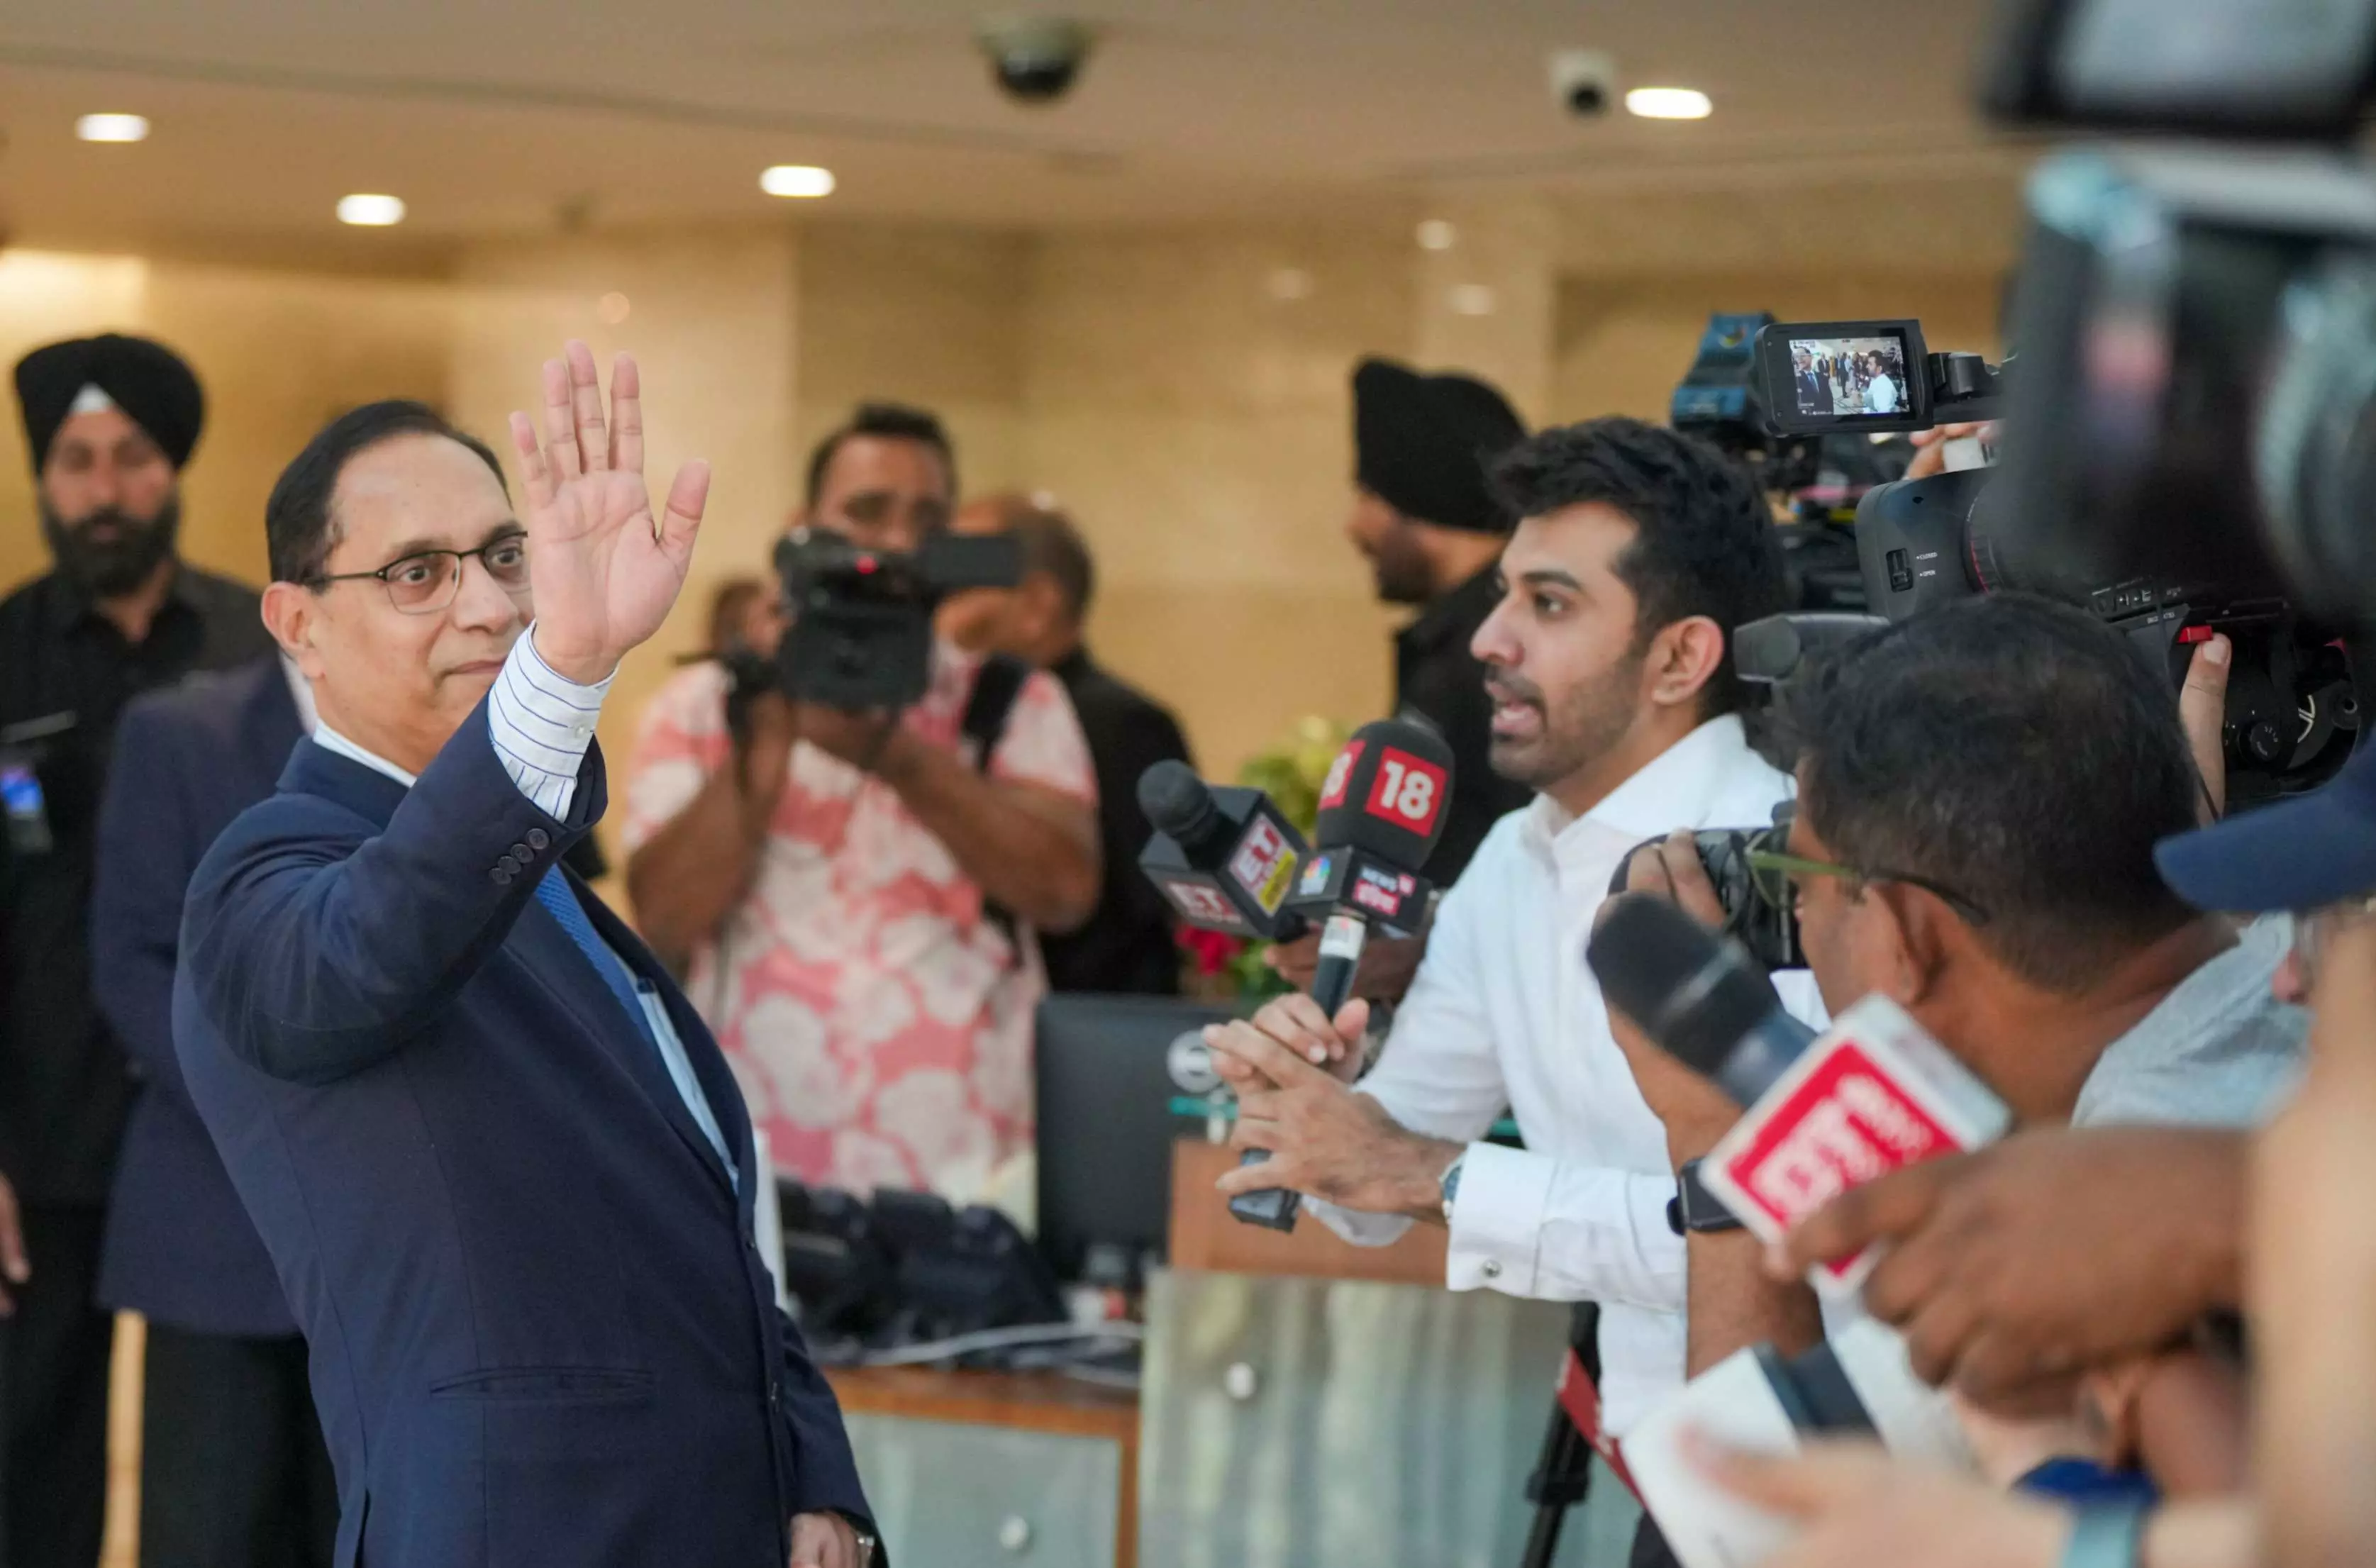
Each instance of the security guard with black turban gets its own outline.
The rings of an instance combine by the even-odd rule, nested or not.
[[[199,439],[206,402],[195,374],[172,350],[142,339],[111,335],[49,344],[18,362],[14,375],[53,569],[0,602],[0,1293],[11,1309],[0,1344],[0,1561],[15,1568],[89,1568],[99,1557],[106,1481],[107,1390],[113,1316],[98,1301],[101,1238],[116,1150],[136,1082],[92,999],[89,944],[94,826],[114,723],[130,697],[196,670],[227,668],[269,653],[255,592],[176,559],[181,471]]]

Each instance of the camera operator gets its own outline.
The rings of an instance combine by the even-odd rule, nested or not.
[[[1324,1200],[1313,1211],[1357,1243],[1390,1242],[1415,1218],[1449,1226],[1449,1285],[1600,1303],[1607,1427],[1619,1435],[1684,1375],[1684,1247],[1666,1218],[1675,1187],[1665,1130],[1642,1098],[1580,953],[1622,856],[1673,826],[1764,822],[1791,787],[1744,739],[1725,629],[1773,612],[1784,596],[1780,561],[1764,500],[1743,469],[1705,443],[1633,420],[1611,418],[1539,434],[1501,459],[1494,477],[1521,520],[1502,559],[1503,596],[1473,640],[1492,701],[1491,766],[1539,792],[1531,807],[1501,820],[1440,910],[1427,952],[1373,1073],[1351,1089],[1367,1003],[1354,1002],[1331,1026],[1307,996],[1289,997],[1213,1036],[1217,1065],[1241,1094],[1237,1142],[1274,1152],[1271,1161],[1225,1178],[1224,1191],[1286,1185]],[[1477,1142],[1507,1106],[1519,1123],[1525,1151]]]
[[[1042,937],[1042,954],[1051,991],[1169,995],[1178,993],[1182,962],[1170,906],[1135,862],[1153,830],[1137,799],[1136,783],[1148,768],[1164,760],[1190,762],[1190,752],[1174,716],[1153,698],[1119,679],[1093,659],[1085,642],[1084,625],[1096,587],[1095,564],[1085,540],[1067,516],[1020,494],[1007,494],[969,503],[956,517],[956,532],[1011,537],[1022,551],[1022,576],[1015,588],[976,588],[952,596],[940,609],[941,634],[968,651],[1003,654],[1051,673],[1063,684],[1081,724],[1096,768],[1103,862],[1102,884],[1096,910],[1077,932]]]
[[[2232,1268],[2231,1203],[2218,1202],[2236,1158],[2233,1135],[2178,1128],[2251,1126],[2292,1083],[2307,1022],[2271,989],[2284,955],[2282,926],[2233,927],[2186,907],[2155,871],[2154,843],[2194,823],[2201,787],[2173,697],[2118,633],[2074,609],[2016,595],[1961,600],[1868,636],[1783,691],[1781,719],[1799,750],[1800,800],[1781,865],[1794,887],[1804,952],[1828,1004],[1839,1009],[1874,992],[1891,997],[1995,1090],[2025,1128],[2110,1123],[2159,1124],[2130,1135],[2169,1160],[2163,1186],[2122,1194],[2140,1209],[2172,1195],[2195,1198],[2108,1239],[2094,1268],[2140,1244],[2165,1247],[2164,1289],[2196,1289],[2181,1260]],[[1985,1293],[2036,1280],[2058,1289],[2038,1254],[2091,1266],[2027,1233],[2002,1229],[1986,1243],[1945,1229],[1894,1248],[1864,1289],[1869,1310],[1905,1330],[1915,1371],[1986,1404],[2026,1413],[2069,1409],[2070,1376],[2083,1364],[1978,1335],[1967,1301],[1933,1289],[1946,1272]],[[1906,1202],[1940,1176],[1924,1166],[1842,1199],[1838,1210]],[[2046,1222],[2056,1204],[2094,1196],[2067,1167],[2020,1189]],[[1640,877],[1697,873],[1689,847],[1675,844]],[[1792,1244],[1841,1246],[1820,1215]],[[2023,1161],[2021,1137],[1970,1162]],[[2116,1320],[2123,1305],[2090,1302]],[[1740,1287],[1754,1289],[1745,1255]]]
[[[778,1166],[808,1182],[934,1188],[966,1196],[1030,1133],[1030,1020],[1045,984],[1028,929],[1075,930],[1095,904],[1099,876],[1094,775],[1081,731],[1060,684],[1041,671],[1024,678],[988,744],[969,743],[965,721],[986,660],[940,645],[926,696],[902,714],[848,712],[766,692],[750,699],[747,741],[729,730],[727,671],[713,661],[686,669],[656,696],[642,723],[627,800],[628,882],[643,932],[659,953],[690,968],[689,987],[739,1072]],[[871,550],[909,553],[948,525],[956,484],[952,449],[937,421],[915,410],[868,405],[815,448],[801,521]]]

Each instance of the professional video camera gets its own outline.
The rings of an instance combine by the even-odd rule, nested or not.
[[[945,595],[964,588],[1013,587],[1021,579],[1020,548],[1007,536],[933,535],[914,555],[861,549],[830,530],[801,528],[779,541],[774,556],[790,624],[772,665],[754,655],[729,656],[730,707],[771,685],[793,698],[852,711],[901,710],[921,698],[930,685],[933,612]]]
[[[1794,804],[1787,802],[1774,808],[1772,826],[1760,829],[1729,828],[1704,830],[1693,835],[1698,856],[1725,913],[1723,933],[1733,938],[1767,971],[1805,968],[1794,900],[1786,878],[1756,870],[1749,858],[1756,851],[1785,851]],[[1608,890],[1612,897],[1625,893],[1634,858],[1656,848],[1655,840],[1633,849],[1620,861]]]
[[[1869,606],[1892,621],[1965,594],[2019,588],[2076,602],[2123,631],[2179,685],[2198,643],[2224,632],[2234,645],[2225,731],[2230,802],[2239,805],[2317,786],[2339,766],[2358,728],[2358,704],[2346,660],[2330,630],[2306,619],[2246,529],[2233,524],[2237,499],[2251,489],[2251,455],[2231,438],[2232,471],[2204,460],[2218,449],[2198,395],[2185,397],[2187,434],[2159,458],[2150,495],[2115,484],[2138,440],[2161,440],[2142,427],[2119,439],[2118,421],[2143,417],[2118,369],[2081,363],[2066,321],[2030,326],[2017,341],[2059,345],[2027,351],[2002,375],[1978,354],[1930,352],[1915,320],[1771,324],[1758,335],[1755,356],[1770,426],[1800,435],[1838,429],[1900,431],[2005,416],[2007,471],[1972,468],[1874,488],[1857,510],[1857,549]],[[2194,390],[2240,399],[2249,382],[2248,360],[2234,352],[2203,367]],[[2058,270],[2044,278],[2033,270],[2020,294],[2058,315],[2085,288]],[[1743,630],[1739,661],[1746,678],[1771,681],[1788,674],[1763,659],[1774,650]],[[2155,528],[2121,527],[2120,508],[2150,506]],[[2073,407],[2074,389],[2093,386],[2109,403]]]

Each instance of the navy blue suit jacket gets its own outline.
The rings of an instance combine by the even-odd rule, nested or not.
[[[566,822],[546,815],[517,788],[493,752],[482,703],[411,789],[310,742],[298,746],[275,797],[235,821],[199,865],[185,909],[173,1030],[191,1093],[270,1253],[310,1349],[313,1390],[339,1481],[339,1568],[575,1568],[593,1564],[783,1568],[792,1515],[827,1510],[869,1517],[836,1401],[781,1313],[753,1236],[753,1179],[733,1187],[647,1038],[531,890],[606,803],[600,754],[589,751]],[[749,1117],[717,1043],[647,949],[572,879],[599,932],[663,998],[740,1170],[753,1169]]]
[[[134,701],[122,717],[98,825],[92,909],[92,975],[99,1005],[143,1082],[130,1113],[113,1181],[99,1284],[100,1301],[192,1332],[251,1336],[288,1336],[296,1329],[277,1275],[184,1085],[172,1034],[172,991],[184,900],[193,873],[212,842],[244,810],[269,797],[304,729],[278,654],[227,671],[203,674]]]

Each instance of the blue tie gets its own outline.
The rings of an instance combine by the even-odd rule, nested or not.
[[[568,885],[559,866],[552,868],[539,882],[534,892],[539,902],[554,917],[622,1004],[647,1042],[659,1045],[629,970],[600,938]]]

